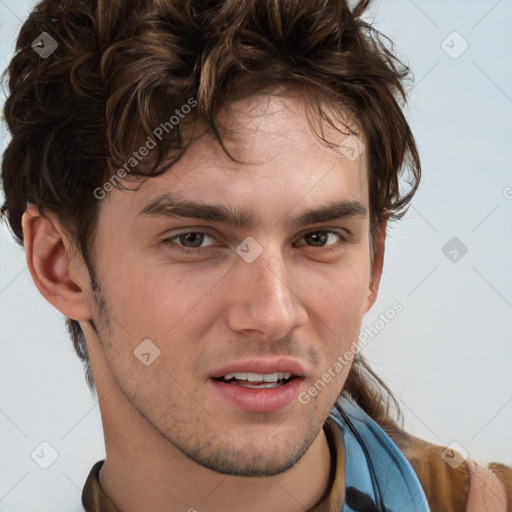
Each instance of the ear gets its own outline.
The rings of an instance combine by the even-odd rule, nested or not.
[[[369,311],[377,299],[380,282],[382,274],[384,258],[387,222],[385,222],[379,226],[374,243],[374,252],[369,287],[365,313]]]
[[[34,205],[30,205],[22,216],[22,223],[27,264],[36,287],[46,300],[67,317],[76,320],[89,320],[92,316],[91,302],[92,298],[89,285],[89,274],[83,260],[72,247],[57,218],[50,214],[43,216]]]

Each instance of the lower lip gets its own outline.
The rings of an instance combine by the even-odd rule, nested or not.
[[[273,388],[266,388],[262,389],[245,387],[234,384],[230,384],[213,379],[209,379],[215,390],[227,401],[236,407],[247,411],[264,413],[276,411],[291,403],[298,395],[303,379],[296,377],[286,384]]]

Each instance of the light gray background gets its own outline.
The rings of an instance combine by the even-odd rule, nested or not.
[[[416,78],[407,112],[420,147],[424,172],[422,184],[406,219],[390,228],[380,297],[364,324],[370,326],[396,301],[402,302],[404,310],[367,344],[364,353],[400,399],[410,433],[444,446],[456,441],[479,462],[501,461],[512,465],[512,264],[512,30],[512,1],[508,0],[383,0],[374,9],[377,27],[395,41],[400,55],[410,63]],[[0,511],[67,511],[77,509],[81,489],[92,464],[105,456],[98,405],[87,389],[79,361],[74,354],[60,315],[39,296],[27,271],[23,251],[16,246],[4,226],[0,230]],[[0,67],[3,71],[13,49],[17,30],[34,1],[0,0]],[[48,441],[60,455],[50,469],[42,470],[29,456],[42,441]],[[443,254],[442,247],[454,236],[467,246],[468,253],[454,263]],[[451,57],[460,52],[464,43],[453,31],[457,31],[470,47],[456,59]],[[5,147],[5,125],[0,142]]]

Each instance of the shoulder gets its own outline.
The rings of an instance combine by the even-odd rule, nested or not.
[[[395,425],[387,425],[384,429],[408,460],[420,480],[432,512],[512,512],[512,469],[502,464],[493,463],[485,467],[470,460],[465,460],[461,454],[446,447],[436,445],[415,437],[409,434]]]
[[[512,468],[506,466],[498,463],[490,463],[487,468],[469,460],[468,465],[470,469],[472,477],[469,497],[467,507],[467,512],[510,512],[512,509]]]

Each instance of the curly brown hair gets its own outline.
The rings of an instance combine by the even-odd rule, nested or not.
[[[94,191],[103,186],[129,160],[136,149],[191,98],[196,102],[191,112],[172,129],[163,130],[153,155],[130,170],[135,178],[161,175],[185,152],[190,142],[185,128],[202,123],[224,148],[217,113],[227,102],[259,93],[269,93],[286,84],[308,99],[319,119],[339,127],[336,105],[352,112],[365,137],[369,166],[371,239],[389,219],[401,218],[418,186],[421,165],[415,141],[402,109],[406,99],[405,82],[410,76],[410,69],[395,57],[393,43],[364,19],[371,1],[327,0],[41,0],[21,27],[14,56],[7,69],[9,95],[3,112],[12,137],[3,155],[1,176],[5,197],[2,213],[19,242],[24,243],[21,218],[28,204],[35,204],[41,212],[55,213],[91,270],[94,263],[93,242],[99,204]],[[344,390],[358,399],[371,416],[377,417],[384,409],[374,390],[387,389],[358,355]],[[84,363],[90,388],[95,389],[84,336],[77,321],[66,319],[77,353]],[[44,31],[59,44],[52,54],[43,59],[31,46]],[[401,180],[408,181],[408,190],[401,190]]]

